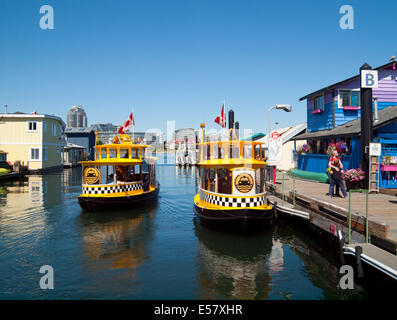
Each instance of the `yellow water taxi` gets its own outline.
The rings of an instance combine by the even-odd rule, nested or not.
[[[198,177],[198,192],[194,198],[194,209],[196,214],[201,218],[207,220],[266,220],[271,218],[273,213],[273,208],[267,201],[265,189],[265,166],[266,164],[263,153],[262,143],[251,141],[239,141],[233,133],[233,129],[229,129],[231,140],[203,142],[198,144],[199,148]],[[202,124],[203,132],[204,138],[204,124]]]
[[[139,202],[150,200],[154,199],[158,194],[160,186],[156,179],[155,157],[145,157],[145,149],[149,146],[141,144],[134,144],[128,135],[124,134],[116,134],[111,144],[98,144],[95,138],[95,161],[81,161],[83,174],[82,183],[82,193],[78,198],[79,204],[84,210],[91,211],[99,211],[126,208],[130,208]]]

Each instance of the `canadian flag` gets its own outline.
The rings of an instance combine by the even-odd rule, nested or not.
[[[124,134],[127,129],[131,126],[135,126],[134,117],[132,112],[130,115],[123,125],[118,129],[118,133],[120,134]]]
[[[221,112],[216,118],[214,121],[215,121],[215,123],[219,124],[222,128],[226,128],[226,123],[225,106],[225,102],[222,106],[222,108]]]

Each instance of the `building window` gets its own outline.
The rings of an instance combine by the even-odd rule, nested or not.
[[[52,136],[56,136],[56,124],[52,124]]]
[[[43,158],[44,162],[46,160],[48,160],[48,149],[49,148],[45,147],[43,149]]]
[[[324,110],[324,95],[322,95],[314,97],[314,110]]]
[[[37,122],[35,121],[28,121],[27,124],[27,131],[32,132],[37,132]]]
[[[30,159],[31,161],[35,161],[40,160],[40,149],[38,148],[31,148],[30,151]]]
[[[339,101],[338,106],[339,108],[350,107],[359,107],[360,105],[360,91],[358,90],[348,90],[342,89],[344,90],[339,90]]]
[[[47,132],[47,122],[45,121],[43,121],[43,132]]]

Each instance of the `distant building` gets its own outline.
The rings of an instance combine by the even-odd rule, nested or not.
[[[85,160],[86,159],[85,152],[85,147],[77,145],[70,143],[66,143],[68,144],[64,147],[63,156],[63,163],[65,167],[73,167],[77,165],[79,161]]]
[[[163,135],[160,131],[158,132],[153,130],[149,130],[145,132],[131,132],[129,129],[125,134],[129,135],[131,139],[136,143],[142,143],[154,146],[154,147],[158,148],[163,146]],[[91,125],[90,129],[97,133],[97,143],[102,144],[111,143],[115,135],[120,127],[120,125],[115,125],[110,123],[102,124],[99,123]]]
[[[69,109],[67,116],[67,127],[76,128],[86,128],[87,126],[87,117],[85,112],[82,106],[73,106],[73,107]]]
[[[95,136],[94,131],[92,126],[88,128],[65,128],[65,134],[67,143],[83,147],[84,149],[84,153],[83,157],[89,160],[94,160],[94,154]]]
[[[62,160],[61,155],[63,148],[66,144],[63,138],[65,124],[61,118],[51,115],[33,113],[31,114],[16,113],[14,114],[0,114],[0,149],[8,153],[8,161],[14,162],[18,160],[26,166],[30,170],[39,171],[62,167]]]
[[[177,149],[179,145],[183,143],[187,140],[188,144],[195,144],[197,141],[197,131],[193,128],[182,128],[175,130],[172,139],[173,140],[167,141],[166,146],[167,149]]]

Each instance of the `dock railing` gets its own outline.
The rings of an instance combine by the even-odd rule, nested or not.
[[[356,190],[349,190],[349,198],[348,217],[349,230],[348,237],[348,241],[349,245],[351,242],[351,219],[351,194],[354,193],[365,193],[366,195],[366,211],[365,230],[365,235],[366,243],[370,242],[369,241],[368,222],[368,197],[369,195],[368,190],[364,189],[358,189]]]

